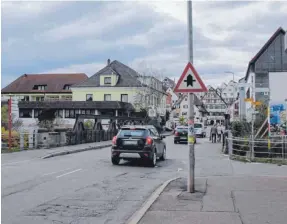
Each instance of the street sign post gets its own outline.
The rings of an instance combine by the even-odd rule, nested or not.
[[[207,89],[197,72],[191,62],[188,62],[173,92],[189,93],[188,104],[189,109],[188,120],[188,136],[189,158],[189,167],[188,184],[188,188],[187,190],[191,193],[195,192],[194,191],[194,169],[195,165],[194,146],[195,141],[194,136],[194,97],[193,93],[196,92],[207,92]]]

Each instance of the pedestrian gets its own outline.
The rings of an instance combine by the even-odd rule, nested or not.
[[[211,126],[210,136],[211,136],[212,143],[216,143],[216,141],[217,129],[215,123],[212,128]]]
[[[221,142],[221,140],[223,133],[223,128],[222,124],[219,124],[217,127],[218,143],[219,142]]]

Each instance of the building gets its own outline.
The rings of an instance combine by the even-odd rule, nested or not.
[[[169,87],[166,91],[166,93],[170,94],[171,96],[171,103],[173,107],[174,105],[178,100],[179,98],[179,95],[173,91],[173,89]]]
[[[223,124],[225,119],[224,115],[227,111],[227,104],[222,97],[220,91],[219,91],[211,86],[207,86],[208,92],[204,93],[201,97],[202,102],[204,103],[205,107],[209,113],[209,114],[207,117],[207,124],[212,124],[219,123]]]
[[[63,102],[67,102],[72,101],[72,95],[71,86],[78,83],[82,82],[88,78],[86,74],[82,73],[72,73],[70,74],[25,74],[21,76],[6,87],[2,89],[1,96],[1,101],[7,101],[11,96],[12,102],[12,113],[15,118],[20,118],[23,122],[24,127],[33,126],[33,127],[37,125],[37,118],[41,110],[35,102],[54,102],[58,101]],[[59,110],[55,116],[64,118],[65,111]],[[23,102],[27,104],[33,105],[35,107],[22,107]]]
[[[220,94],[224,101],[229,105],[233,104],[233,102],[237,99],[238,95],[238,83],[232,80],[227,84],[224,83],[221,88]]]
[[[81,83],[72,86],[73,101],[115,101],[131,103],[138,111],[142,108],[151,108],[156,109],[161,116],[165,116],[166,106],[166,94],[163,90],[162,82],[151,76],[143,76],[131,68],[116,60],[111,63],[109,59],[105,67]]]
[[[52,101],[67,101],[65,100],[72,101],[72,95],[71,86],[78,83],[82,82],[88,78],[86,74],[82,73],[72,73],[70,74],[24,74],[4,88],[2,89],[1,94],[2,99],[9,98],[11,94],[11,96],[20,100],[21,101],[45,101],[43,100]]]
[[[187,94],[183,94],[176,103],[175,105],[175,109],[173,111],[173,116],[174,118],[178,118],[182,116],[186,118],[187,120],[188,116],[188,109],[189,111],[188,102],[188,96]],[[195,122],[203,122],[205,123],[208,112],[203,104],[195,94],[195,98],[194,103],[195,101],[194,110],[194,114]]]
[[[287,97],[286,85],[287,81],[287,38],[286,31],[280,27],[271,37],[251,60],[248,65],[246,74],[244,79],[245,85],[241,84],[240,88],[244,88],[245,98],[243,98],[241,94],[240,101],[240,110],[241,114],[240,117],[245,117],[249,122],[251,119],[251,115],[253,110],[250,102],[244,102],[246,98],[250,98],[256,101],[262,102],[262,103],[267,105],[273,102],[280,102],[284,103],[284,101]]]

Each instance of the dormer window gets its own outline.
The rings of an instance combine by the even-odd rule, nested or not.
[[[111,77],[104,77],[104,84],[107,85],[111,85]]]
[[[67,85],[64,85],[63,89],[66,90],[70,90],[71,85],[65,84]]]
[[[34,85],[33,90],[46,90],[47,89],[47,85]]]

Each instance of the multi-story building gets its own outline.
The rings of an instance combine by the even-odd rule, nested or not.
[[[205,107],[209,113],[209,114],[207,117],[207,124],[211,124],[218,123],[224,124],[223,123],[225,119],[224,114],[226,113],[227,109],[227,104],[221,96],[221,95],[220,91],[216,89],[211,86],[207,86],[208,92],[204,93],[201,97],[202,102],[204,103]]]
[[[107,65],[102,69],[82,83],[72,86],[73,101],[118,101],[131,103],[139,111],[141,108],[156,109],[161,116],[165,116],[166,106],[166,94],[163,89],[163,85],[161,81],[151,76],[143,76],[131,68],[116,60],[112,62],[108,59]]]
[[[232,80],[227,84],[225,84],[223,88],[222,87],[220,92],[221,96],[228,105],[234,104],[232,103],[237,99],[238,95],[238,83]]]
[[[173,117],[178,118],[182,116],[186,118],[187,120],[188,116],[188,112],[189,108],[188,103],[188,96],[189,95],[185,94],[181,96],[177,102],[176,102],[174,111],[173,112]],[[195,102],[194,109],[194,114],[195,122],[202,122],[206,123],[206,119],[208,112],[205,107],[203,103],[199,100],[197,96],[195,96],[194,104]]]
[[[25,74],[21,76],[1,90],[1,98],[4,99],[8,98],[11,96],[16,99],[16,98],[22,101],[67,101],[72,101],[72,95],[71,86],[79,83],[84,81],[88,78],[86,74],[82,73],[74,73],[69,74]]]
[[[252,59],[249,63],[244,81],[245,81],[245,84],[241,84],[240,88],[244,88],[245,95],[244,99],[241,93],[240,97],[240,110],[241,114],[240,117],[246,117],[247,120],[251,121],[251,115],[253,110],[250,102],[244,102],[246,98],[251,98],[255,101],[259,101],[266,105],[270,104],[270,100],[280,102],[287,98],[287,91],[285,91],[286,87],[287,79],[287,38],[286,31],[280,27],[271,37],[259,51]]]
[[[20,118],[23,122],[23,127],[33,126],[37,126],[37,118],[44,108],[42,106],[47,104],[46,109],[50,107],[48,104],[54,104],[58,102],[63,102],[57,105],[68,105],[72,100],[72,95],[71,86],[74,84],[80,83],[88,78],[86,74],[80,73],[76,73],[74,74],[25,74],[21,76],[6,87],[2,89],[1,96],[1,101],[6,101],[11,98],[12,102],[12,113],[14,118]],[[65,110],[61,108],[55,108],[56,117],[65,118]]]

